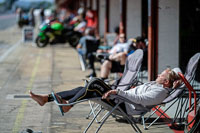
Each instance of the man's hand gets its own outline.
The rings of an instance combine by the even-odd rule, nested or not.
[[[182,81],[183,80],[177,80],[173,82],[173,87],[172,88],[174,89],[181,85]]]
[[[116,95],[117,94],[117,90],[111,90],[107,92],[102,96],[102,99],[107,99],[111,94]]]
[[[82,48],[81,44],[78,44],[76,47],[76,49],[78,49]]]

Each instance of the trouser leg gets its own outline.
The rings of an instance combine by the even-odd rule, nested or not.
[[[68,100],[72,98],[77,94],[81,92],[80,91],[84,89],[84,87],[76,87],[78,88],[73,88],[75,89],[65,91],[59,92],[56,94],[58,95],[63,99]]]
[[[91,75],[92,77],[96,77],[95,67],[94,64],[95,58],[93,54],[91,53],[90,53],[86,56],[88,56],[89,62],[90,67],[92,71]]]
[[[78,87],[71,90],[65,91],[63,91],[56,93],[59,97],[65,100],[68,100],[74,97],[80,90],[84,88],[85,87]],[[50,102],[54,101],[54,99],[51,93],[50,95],[49,93],[48,98],[48,102]]]
[[[111,88],[101,80],[96,78],[93,78],[88,84],[85,88],[81,89],[74,97],[69,100],[69,104],[70,102],[74,102],[79,100],[91,98],[98,97],[102,97],[104,93],[105,93],[109,90],[111,90]]]
[[[95,58],[93,54],[92,53],[88,53],[87,57],[89,60],[89,64],[92,70],[94,69],[94,62]]]
[[[111,88],[101,80],[97,78],[93,78],[88,84],[86,87],[78,87],[74,89],[67,91],[58,92],[57,95],[58,95],[63,99],[68,100],[69,103],[71,103],[79,100],[91,98],[98,97],[102,97],[104,93],[105,93],[110,90],[111,90]],[[112,106],[116,105],[114,104],[116,103],[112,100],[110,100],[108,101],[104,99],[103,101],[106,102]],[[124,110],[125,106],[123,102],[122,105],[121,105]]]
[[[102,97],[103,94],[109,90],[111,90],[111,88],[101,80],[96,78],[95,78],[91,80],[86,87],[79,87],[68,91],[58,92],[57,95],[58,95],[63,99],[68,100],[69,103],[71,103],[79,100],[91,98],[96,97]]]

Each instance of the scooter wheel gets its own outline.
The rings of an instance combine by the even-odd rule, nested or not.
[[[48,44],[49,40],[47,37],[45,40],[40,39],[42,38],[38,36],[36,39],[36,43],[38,47],[42,48],[46,46]]]

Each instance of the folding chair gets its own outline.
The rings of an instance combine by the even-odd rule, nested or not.
[[[114,100],[115,100],[116,104],[114,107],[110,105],[105,102],[104,102],[100,99],[93,99],[94,102],[96,102],[102,106],[107,110],[108,110],[108,113],[106,113],[101,123],[97,129],[96,129],[95,133],[97,133],[101,128],[108,118],[109,116],[113,114],[121,116],[127,120],[128,122],[132,127],[135,132],[140,133],[141,133],[141,132],[140,128],[136,125],[136,121],[132,115],[138,115],[136,114],[141,113],[141,111],[137,112],[137,111],[130,115],[125,112],[124,111],[119,105],[122,103],[126,102],[127,103],[131,104],[135,106],[141,106],[131,101],[126,98],[116,95],[112,95],[108,98]],[[91,126],[94,121],[99,114],[99,111],[95,116],[90,122],[84,132],[85,133],[86,133]],[[148,109],[141,107],[143,108],[142,110],[146,112],[147,110]]]
[[[142,51],[144,51],[144,55],[142,64],[140,73],[139,78],[142,83],[144,81],[142,80],[147,80],[148,76],[148,70],[147,72],[148,68],[147,69],[148,65],[148,50],[146,49],[144,50]]]
[[[109,103],[102,100],[101,97],[86,99],[69,104],[59,104],[55,99],[56,104],[60,106],[70,106],[81,102],[90,100],[95,102],[99,104],[104,107],[104,109],[108,110],[108,114],[107,112],[101,123],[97,129],[96,132],[98,132],[101,128],[110,115],[113,114],[121,116],[127,120],[131,125],[134,130],[135,131],[140,133],[141,131],[136,124],[136,119],[132,116],[135,115],[143,115],[150,111],[151,108],[156,105],[154,105],[145,107],[143,105],[137,104],[131,101],[125,97],[124,97],[117,95],[112,95],[108,98],[115,101],[115,105],[113,106],[112,107]],[[131,112],[127,110],[127,114],[119,105],[122,103],[125,103],[123,102],[133,105],[135,108],[135,110],[131,110]],[[101,111],[98,111],[97,114],[96,114],[88,125],[89,126],[85,129],[84,133],[87,132],[90,127]],[[89,85],[93,83],[91,82],[89,82],[88,86],[91,86]],[[54,93],[51,94],[54,95]],[[55,98],[56,100],[56,97]]]
[[[64,115],[64,114],[61,107],[64,106],[70,106],[80,103],[90,100],[95,102],[105,107],[105,109],[109,111],[104,118],[100,125],[95,132],[95,133],[99,133],[98,132],[101,128],[110,115],[114,113],[115,114],[120,115],[127,119],[127,120],[131,125],[134,131],[138,132],[136,133],[141,133],[141,131],[137,125],[136,124],[134,118],[130,115],[129,115],[123,111],[124,110],[119,107],[119,106],[122,102],[126,102],[131,104],[135,104],[137,106],[136,104],[125,98],[124,97],[111,95],[110,98],[110,99],[114,99],[118,101],[114,107],[113,107],[107,103],[102,101],[102,98],[100,97],[93,98],[80,100],[81,101],[77,101],[73,103],[65,104],[60,104],[58,101],[58,100],[53,92],[52,91],[52,95],[54,99],[54,101],[59,107],[62,115]],[[86,133],[91,126],[94,121],[99,114],[100,112],[100,110],[90,122],[87,127],[84,131],[84,133]]]
[[[185,125],[187,129],[187,131],[188,129],[190,133],[198,132],[197,129],[198,131],[197,127],[199,124],[199,117],[197,111],[197,94],[196,92],[191,85],[187,80],[182,73],[179,72],[178,74],[182,81],[183,81],[189,92],[189,110],[187,115],[186,118],[187,122],[186,120],[186,125]],[[192,103],[192,92],[193,94],[193,98],[194,96],[193,102],[193,106]],[[198,124],[196,124],[194,123],[198,123]]]
[[[175,123],[179,115],[179,123],[181,123],[183,119],[186,112],[186,106],[188,102],[188,100],[187,98],[183,99],[182,97],[184,96],[186,92],[184,84],[178,87],[178,88],[171,92],[169,96],[161,103],[162,104],[156,107],[152,107],[155,109],[144,121],[144,118],[141,119],[143,119],[143,123],[144,129],[148,129],[151,126],[162,116],[163,116],[168,119],[169,119],[166,115],[165,117],[165,113],[178,101],[178,105],[175,112],[174,118],[172,122],[173,123]],[[187,65],[186,70],[184,75],[189,82],[192,82],[195,77],[197,66],[200,59],[200,53],[196,53],[195,55],[191,57]],[[155,120],[148,125],[148,127],[145,126],[145,123],[157,110],[160,114]],[[159,111],[162,105],[168,104],[167,103],[171,104],[162,112]],[[181,108],[184,106],[185,106],[185,109]],[[144,117],[143,115],[142,117]],[[185,113],[182,113],[183,112]]]
[[[96,132],[98,132],[101,128],[110,115],[113,114],[119,115],[124,117],[131,125],[134,130],[134,131],[138,132],[142,132],[141,131],[136,124],[135,121],[134,117],[131,116],[134,115],[139,115],[144,114],[149,111],[149,109],[140,105],[136,104],[133,102],[129,100],[124,97],[122,97],[118,95],[111,95],[110,98],[115,100],[116,104],[114,107],[109,104],[108,103],[101,100],[101,97],[94,98],[81,100],[82,101],[77,101],[76,103],[66,104],[66,105],[72,105],[89,100],[93,101],[99,104],[105,108],[108,112],[104,118],[102,122],[98,128],[97,128]],[[123,102],[125,102],[134,105],[138,110],[132,111],[131,114],[127,114],[119,105]],[[85,130],[84,132],[87,132],[90,127],[98,115],[99,113],[99,111],[91,121],[88,126]],[[56,104],[57,104],[61,106],[65,105],[65,104],[60,104],[56,101],[55,100]],[[54,95],[54,94],[55,93],[51,94]],[[55,98],[56,100],[56,97]]]
[[[138,74],[139,74],[142,63],[143,57],[143,52],[140,48],[133,53],[134,54],[129,55],[126,61],[124,71],[122,77],[114,82],[111,86],[114,89],[126,90],[130,88],[131,86],[136,84],[138,80]],[[95,103],[94,102],[93,106],[89,100],[89,104],[91,108],[89,115],[86,118],[88,119],[91,115],[95,116],[95,111],[100,107],[101,112],[102,107],[99,105],[94,106]],[[99,121],[96,118],[96,122],[100,123],[103,118]]]
[[[88,55],[92,56],[91,55],[95,52],[96,52],[96,51],[98,48],[100,44],[100,40],[90,40],[86,39],[86,45],[85,49],[86,51],[85,55],[82,55],[78,53],[79,58],[81,66],[82,71],[85,71],[86,69],[87,64],[86,60],[88,59]],[[93,56],[95,57],[94,54]]]
[[[112,86],[118,89],[124,90],[129,89],[132,85],[137,83],[137,76],[139,72],[141,65],[143,57],[143,51],[139,49],[138,49],[131,55],[127,58],[124,72],[122,78],[117,81],[116,82],[117,85],[113,84]],[[81,100],[73,103],[67,104],[60,104],[57,99],[53,92],[52,91],[52,96],[53,96],[55,100],[54,100],[55,102],[59,107],[62,114],[63,116],[64,114],[62,110],[62,106],[69,106],[77,104],[82,102],[89,101],[93,101],[96,103],[100,104],[101,107],[103,104],[104,109],[108,109],[114,110],[108,112],[102,120],[103,120],[100,126],[104,125],[103,124],[110,114],[115,113],[112,111],[116,110],[117,109],[116,113],[117,112],[121,115],[125,117],[131,124],[131,125],[136,132],[141,132],[140,130],[132,119],[129,118],[126,113],[125,113],[117,106],[121,103],[116,104],[116,106],[112,109],[114,107],[112,107],[108,104],[102,101],[101,97],[88,99]],[[84,132],[88,132],[87,131],[93,122],[97,117],[101,110],[97,110],[99,111],[95,114],[93,112],[94,116],[91,122],[88,126]],[[100,131],[98,130],[102,127],[98,128],[96,132]],[[86,85],[88,85],[87,83]]]

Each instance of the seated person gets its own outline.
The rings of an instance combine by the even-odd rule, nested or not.
[[[74,17],[72,21],[70,21],[69,25],[71,25],[73,27],[74,31],[81,32],[79,33],[84,33],[84,32],[86,28],[87,23],[83,16],[84,15],[79,15],[75,17]]]
[[[125,97],[137,104],[141,104],[145,107],[147,106],[160,104],[169,94],[173,87],[173,85],[179,81],[179,76],[172,70],[168,68],[167,69],[162,72],[162,73],[158,75],[156,81],[151,81],[135,87],[135,88],[124,91],[115,89],[113,90],[106,84],[101,80],[96,78],[93,78],[86,87],[80,87],[67,91],[65,91],[59,92],[55,94],[57,98],[58,98],[60,103],[71,103],[80,100],[89,98],[102,97],[102,100],[109,103],[112,107],[116,103],[112,100],[107,100],[107,99],[110,94],[117,95],[121,95],[119,96]],[[46,103],[51,102],[54,100],[52,94],[42,95],[37,95],[30,91],[30,97],[34,100],[41,106],[45,105]],[[129,114],[130,109],[135,111],[135,107],[134,107],[127,103],[124,103],[119,106],[125,111]],[[68,112],[72,107],[73,106],[62,106],[62,108],[64,112]]]
[[[90,27],[95,29],[97,26],[97,20],[98,22],[97,17],[97,12],[95,10],[87,9],[85,19],[87,22],[87,27]]]
[[[132,42],[132,43],[129,48],[128,53],[128,55],[132,53],[137,49],[142,49],[144,53],[143,57],[142,66],[141,70],[147,70],[148,57],[147,59],[148,55],[148,48],[146,44],[145,39],[139,36],[134,39],[135,38],[131,39],[128,40]]]
[[[100,76],[103,80],[107,78],[108,78],[108,76],[110,72],[110,71],[115,72],[123,72],[124,67],[126,59],[126,55],[128,51],[129,45],[129,44],[124,41],[126,41],[125,38],[125,34],[121,33],[119,36],[119,43],[118,43],[114,46],[112,48],[109,52],[109,56],[108,56],[107,60],[105,60],[101,66],[101,69]],[[114,66],[116,67],[111,67]]]
[[[94,62],[95,58],[93,54],[91,53],[90,53],[87,55],[86,56],[87,51],[86,44],[86,40],[91,40],[96,41],[99,39],[96,39],[94,33],[94,29],[92,28],[87,28],[85,31],[85,36],[81,37],[81,40],[80,38],[79,43],[76,48],[79,54],[85,57],[85,59],[88,59],[89,60],[89,64],[88,68],[92,69],[92,73],[88,76],[96,77],[95,69],[94,66]]]
[[[131,43],[130,47],[129,48],[129,52],[133,52],[137,49],[142,49],[144,51],[148,50],[147,49],[147,45],[146,47],[145,41],[142,37],[138,36],[139,37],[129,39],[129,40]]]
[[[127,56],[134,52],[137,49],[144,49],[142,50],[147,51],[147,48],[142,37],[136,37],[136,39],[130,39],[129,42],[125,43],[124,45],[120,44],[116,44],[109,52],[110,54],[106,61],[104,61],[101,67],[101,69],[100,76],[103,80],[108,78],[110,72],[122,72],[124,71],[124,67],[126,60]],[[123,37],[124,37],[124,34],[120,34],[119,40],[121,43],[125,41]],[[144,58],[148,55],[144,54],[147,55]]]
[[[114,40],[113,45],[116,45],[119,41],[119,26],[118,26],[114,28],[114,31],[116,35],[116,38]]]

